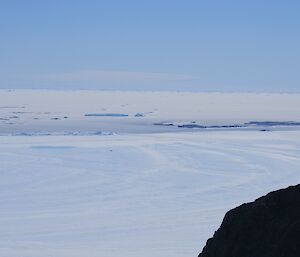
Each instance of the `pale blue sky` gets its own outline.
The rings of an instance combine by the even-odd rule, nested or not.
[[[35,88],[129,90],[169,90],[192,91],[233,91],[300,92],[300,0],[293,0],[146,0],[23,0],[0,0],[0,88]]]

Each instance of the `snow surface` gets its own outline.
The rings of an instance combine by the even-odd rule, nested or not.
[[[219,226],[226,211],[244,202],[251,201],[267,192],[300,182],[300,126],[292,126],[300,121],[300,94],[237,94],[203,93],[64,91],[32,90],[0,90],[0,257],[178,257],[197,256],[207,240]],[[212,130],[187,128],[179,128],[177,124],[191,124],[185,127],[209,126],[217,128]],[[231,128],[231,124],[248,124],[251,129]],[[266,124],[266,128],[260,127],[256,124]]]
[[[132,257],[177,257],[196,256],[208,239],[219,225],[226,211],[246,201],[251,201],[267,192],[300,182],[300,131],[259,132],[255,131],[232,131],[224,132],[210,131],[198,133],[179,133],[97,136],[40,136],[30,137],[2,136],[0,147],[0,257],[117,257],[121,256]]]

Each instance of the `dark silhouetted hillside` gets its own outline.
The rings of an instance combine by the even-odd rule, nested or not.
[[[244,204],[228,212],[225,216],[220,228],[215,233],[213,237],[207,241],[206,245],[198,257],[300,257],[300,185],[293,186],[270,193],[250,203]]]

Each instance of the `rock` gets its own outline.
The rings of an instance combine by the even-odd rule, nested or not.
[[[183,125],[178,125],[179,128],[207,128],[207,126],[205,126],[194,124],[181,124]]]
[[[159,123],[155,123],[152,125],[161,126],[173,126],[175,125],[171,122],[157,122]]]
[[[293,186],[270,193],[250,203],[244,204],[228,212],[225,216],[220,228],[215,233],[213,237],[207,241],[206,245],[198,257],[300,257],[300,185]]]
[[[143,117],[146,116],[142,113],[137,113],[133,116],[136,117]]]

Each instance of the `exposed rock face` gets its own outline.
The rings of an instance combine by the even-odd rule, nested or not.
[[[244,204],[228,212],[225,216],[220,228],[217,230],[212,238],[208,240],[206,245],[198,257],[300,257],[300,184],[270,193],[250,203]]]

